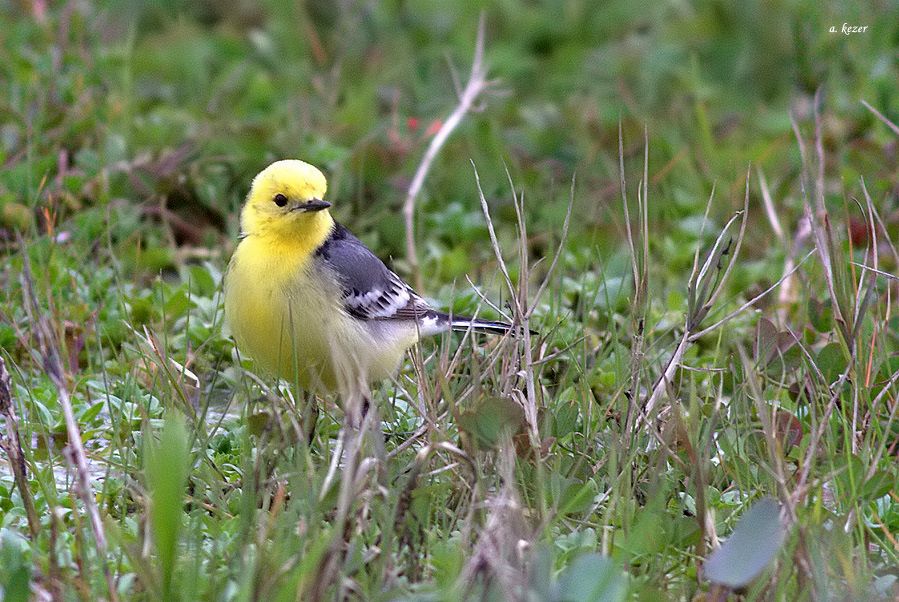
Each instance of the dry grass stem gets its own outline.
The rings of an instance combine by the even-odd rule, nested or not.
[[[426,178],[433,162],[452,133],[458,126],[466,114],[471,111],[475,103],[488,87],[487,70],[484,61],[485,31],[485,18],[482,14],[479,24],[469,79],[461,94],[458,104],[433,137],[412,179],[403,205],[406,245],[406,258],[411,268],[416,289],[420,291],[424,289],[416,247],[415,232],[415,221],[416,203]]]
[[[25,300],[25,307],[30,319],[37,344],[35,354],[40,360],[46,373],[57,392],[58,400],[63,412],[67,435],[69,452],[65,455],[70,461],[76,477],[76,491],[84,506],[93,533],[96,549],[107,584],[108,594],[111,600],[117,600],[117,591],[109,567],[107,555],[108,548],[106,535],[99,511],[83,445],[80,431],[73,408],[60,355],[57,337],[48,319],[40,308],[34,290],[34,284],[27,253],[23,253],[23,270],[21,276],[21,285]],[[24,243],[20,240],[19,244],[24,249]]]
[[[886,125],[899,137],[899,127],[866,101],[861,99],[861,104]]]

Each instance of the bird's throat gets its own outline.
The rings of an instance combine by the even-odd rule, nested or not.
[[[275,254],[285,258],[309,257],[327,240],[335,226],[335,221],[327,210],[303,214],[279,224],[260,235]]]

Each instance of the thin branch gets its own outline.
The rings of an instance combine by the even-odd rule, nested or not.
[[[648,155],[649,151],[648,128],[644,125],[644,155],[643,178],[638,184],[637,192],[639,237],[642,243],[639,253],[635,244],[626,192],[622,125],[619,119],[619,162],[620,184],[627,236],[631,259],[634,287],[634,313],[633,317],[634,333],[632,337],[630,388],[632,393],[628,398],[628,409],[625,423],[627,435],[626,445],[630,444],[630,437],[633,432],[633,421],[640,412],[635,392],[641,389],[640,381],[645,353],[645,324],[648,305],[649,255],[648,240]]]
[[[634,242],[634,238],[631,225],[631,220],[626,193],[626,183],[624,161],[623,138],[623,133],[621,120],[619,118],[618,131],[619,137],[618,141],[619,151],[619,165],[620,187],[627,240],[630,251],[630,255],[635,286],[639,283],[640,271],[638,265],[638,256]]]
[[[899,135],[899,127],[881,113],[867,102],[864,99],[860,102],[873,114],[891,129],[895,134]]]
[[[413,178],[408,190],[403,207],[406,238],[406,258],[410,265],[417,290],[422,291],[423,285],[415,240],[414,223],[416,203],[426,177],[434,160],[452,133],[471,109],[478,98],[487,88],[489,83],[486,78],[487,72],[483,61],[484,53],[485,19],[483,13],[480,18],[470,76],[456,107],[432,139]]]
[[[521,355],[521,359],[525,382],[526,396],[522,396],[521,404],[524,409],[529,428],[531,443],[534,450],[540,450],[540,438],[538,420],[539,411],[534,380],[533,361],[530,334],[529,321],[531,310],[528,309],[529,283],[529,273],[526,224],[524,213],[524,194],[516,195],[511,175],[507,167],[506,174],[512,191],[519,235],[519,262],[520,276],[518,280],[517,295],[513,296],[516,306],[516,319],[521,321],[523,328],[523,347]],[[495,249],[499,254],[499,246]]]
[[[848,323],[844,315],[845,308],[841,307],[835,283],[835,273],[831,251],[834,245],[824,202],[824,152],[821,140],[820,94],[816,93],[814,108],[815,122],[816,178],[814,183],[815,209],[809,199],[809,184],[807,173],[812,171],[811,161],[806,150],[798,124],[792,119],[793,130],[799,146],[803,167],[800,177],[805,214],[823,267],[823,274],[828,293],[833,303],[832,308],[834,319],[838,326],[838,331],[842,336],[847,346],[851,351],[853,346],[847,326]]]
[[[648,396],[638,420],[638,426],[651,415],[653,409],[670,384],[689,346],[701,336],[710,332],[719,327],[746,309],[780,284],[787,275],[781,278],[776,284],[710,327],[700,330],[700,326],[722,294],[740,251],[748,218],[749,186],[751,172],[747,171],[743,208],[730,219],[721,231],[712,249],[700,268],[698,260],[698,252],[694,259],[694,265],[688,287],[688,314],[681,339],[668,361],[662,375],[658,378]],[[726,234],[737,219],[742,219],[730,261],[722,269],[721,262],[730,242],[725,245],[723,241]],[[716,285],[711,284],[712,271],[721,272]],[[710,285],[715,287],[709,292]]]
[[[802,215],[799,219],[794,232],[792,243],[786,251],[783,273],[786,274],[792,271],[796,261],[796,257],[802,247],[804,246],[811,235],[811,226],[806,216]],[[783,322],[786,318],[787,312],[787,307],[796,301],[795,287],[795,279],[791,277],[785,280],[781,288],[777,301],[778,311]]]
[[[467,274],[465,278],[473,292],[478,296],[480,300],[497,313],[501,318],[511,322],[512,318],[507,315],[505,311],[490,300],[478,287]]]
[[[712,306],[723,292],[729,277],[737,262],[736,260],[739,255],[745,235],[746,228],[748,221],[749,197],[749,189],[751,178],[751,170],[747,167],[746,182],[743,210],[737,214],[742,216],[740,227],[733,250],[729,251],[733,258],[726,266],[713,293],[708,298],[707,305]],[[725,226],[725,230],[729,229],[730,223]],[[736,218],[736,215],[731,221]]]
[[[874,268],[864,264],[852,261],[854,262],[849,262],[853,265],[874,273],[881,276],[894,280],[899,280],[899,276],[894,275],[890,273]]]

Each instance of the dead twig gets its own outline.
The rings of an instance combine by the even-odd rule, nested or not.
[[[487,72],[483,61],[484,51],[485,19],[482,13],[480,19],[469,80],[462,92],[457,106],[444,122],[432,139],[415,173],[404,201],[403,212],[405,223],[406,245],[406,258],[411,268],[416,290],[424,290],[416,248],[414,226],[416,203],[426,177],[434,160],[452,133],[461,122],[463,118],[472,108],[475,102],[487,88],[489,84],[486,78]]]
[[[876,117],[889,127],[895,134],[899,135],[899,127],[880,112],[863,99],[861,102],[863,106],[869,110]]]
[[[786,247],[786,237],[774,204],[767,181],[761,167],[757,167],[757,172],[765,213],[775,235],[782,246]]]
[[[805,212],[823,269],[823,274],[828,293],[833,302],[832,309],[838,332],[849,350],[851,355],[855,355],[851,318],[853,311],[849,305],[845,276],[841,269],[842,256],[838,251],[825,204],[825,158],[822,137],[823,126],[820,111],[821,95],[819,90],[814,99],[815,134],[813,140],[815,152],[813,165],[797,123],[793,120],[792,125],[799,148],[803,166],[800,179]],[[810,201],[809,196],[812,184],[814,184],[814,198]],[[809,173],[814,173],[814,182],[809,182]]]
[[[852,261],[850,264],[861,268],[866,271],[869,271],[892,280],[899,280],[899,276],[894,275],[890,273],[874,268],[864,264]]]
[[[729,321],[736,317],[754,305],[764,297],[787,281],[809,258],[816,250],[812,249],[795,265],[777,281],[769,287],[715,323],[693,334],[688,338],[692,342],[710,333]]]
[[[778,317],[781,323],[786,322],[789,307],[796,302],[796,279],[791,276],[786,278],[786,274],[792,274],[796,265],[796,258],[806,243],[811,234],[811,227],[805,216],[800,217],[796,226],[792,241],[787,238],[785,229],[782,225],[763,170],[758,167],[757,174],[766,215],[774,233],[784,250],[785,258],[783,272],[784,276],[776,304]]]

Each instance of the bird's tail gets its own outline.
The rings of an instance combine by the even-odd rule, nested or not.
[[[467,331],[470,329],[475,332],[494,334],[504,334],[512,330],[520,330],[514,329],[512,325],[506,322],[486,320],[464,317],[453,316],[451,320],[451,329],[455,331]],[[533,330],[531,334],[536,334]]]

